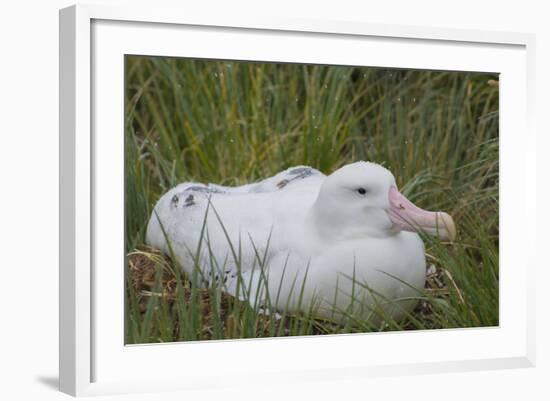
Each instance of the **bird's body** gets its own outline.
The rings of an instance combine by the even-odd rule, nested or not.
[[[416,303],[409,298],[418,296],[425,282],[425,260],[423,243],[417,233],[398,228],[407,224],[391,216],[390,209],[398,207],[391,202],[402,201],[393,191],[395,180],[389,171],[373,163],[359,162],[348,165],[327,177],[315,169],[302,166],[291,168],[260,182],[237,187],[183,183],[170,190],[158,201],[148,226],[147,243],[173,255],[189,276],[198,265],[203,284],[221,283],[227,292],[263,307],[280,311],[307,311],[313,308],[318,315],[338,319],[351,315],[367,319],[379,308],[397,320]]]

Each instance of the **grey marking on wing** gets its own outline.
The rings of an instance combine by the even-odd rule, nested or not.
[[[285,187],[290,181],[286,179],[284,179],[280,181],[275,185],[280,189],[281,189]]]
[[[284,188],[287,185],[296,180],[301,179],[314,175],[317,172],[313,169],[308,167],[299,167],[288,171],[287,173],[289,177],[282,180],[277,183],[277,187],[280,189]]]
[[[171,200],[171,203],[172,207],[177,207],[179,202],[179,197],[178,195],[174,195]]]
[[[288,174],[298,176],[297,178],[303,178],[308,176],[313,175],[313,169],[308,167],[298,167],[288,171]]]
[[[197,185],[186,188],[185,191],[191,191],[205,193],[209,193],[207,194],[214,193],[226,193],[218,188],[217,188],[209,186],[200,186]]]
[[[194,205],[195,205],[194,198],[194,197],[191,193],[190,196],[189,194],[185,200],[184,206],[187,207]]]

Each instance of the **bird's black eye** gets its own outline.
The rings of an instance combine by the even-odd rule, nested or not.
[[[366,189],[361,187],[360,189],[359,187],[356,191],[361,195],[365,195],[367,191]]]

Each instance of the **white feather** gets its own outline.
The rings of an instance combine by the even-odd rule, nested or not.
[[[358,162],[343,167],[327,176],[312,168],[301,166],[291,168],[260,182],[237,187],[226,187],[193,183],[180,184],[163,195],[156,205],[148,226],[146,242],[170,255],[170,246],[178,262],[189,275],[198,261],[207,285],[217,280],[224,283],[226,291],[256,304],[282,311],[306,311],[315,306],[319,315],[340,320],[352,302],[351,293],[355,297],[353,313],[360,313],[362,318],[369,318],[376,303],[394,318],[399,318],[416,304],[410,300],[390,304],[386,302],[417,296],[425,281],[426,272],[423,243],[416,233],[397,231],[387,215],[389,189],[396,181],[387,169],[373,163]],[[362,196],[355,190],[368,187],[368,193]]]

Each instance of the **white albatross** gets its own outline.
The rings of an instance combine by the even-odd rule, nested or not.
[[[146,242],[172,256],[190,277],[198,265],[202,285],[221,284],[226,292],[248,301],[254,306],[281,312],[313,311],[319,316],[336,320],[352,315],[364,319],[374,319],[373,312],[380,311],[398,320],[416,304],[415,299],[425,284],[426,268],[424,245],[417,230],[452,241],[456,235],[452,217],[442,212],[428,212],[417,207],[398,191],[394,176],[385,168],[374,163],[360,161],[344,166],[327,176],[312,168],[304,166],[293,167],[263,181],[238,187],[225,187],[211,184],[183,183],[171,189],[157,202],[147,227]]]

